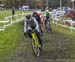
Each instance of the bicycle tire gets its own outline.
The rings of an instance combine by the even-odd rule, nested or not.
[[[40,51],[39,47],[35,44],[35,39],[33,38],[31,42],[31,45],[33,53],[36,57],[39,57],[40,55]]]
[[[50,32],[52,33],[52,29],[50,25],[50,22],[47,22],[46,27],[47,33],[51,33]]]

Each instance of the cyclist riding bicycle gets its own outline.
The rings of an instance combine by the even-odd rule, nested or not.
[[[46,21],[44,22],[50,21],[51,17],[50,12],[49,14],[49,10],[46,10]]]
[[[39,24],[38,23],[35,18],[30,15],[27,15],[25,20],[24,23],[24,34],[27,38],[27,34],[32,40],[32,34],[31,36],[32,30],[35,30],[37,36],[40,44],[42,48],[42,40],[40,34]]]
[[[38,11],[34,11],[36,12],[33,12],[33,16],[37,21],[38,22],[41,34],[43,35],[43,30],[41,24],[42,26],[41,15]]]
[[[52,33],[52,28],[51,27],[50,21],[51,21],[51,15],[50,15],[49,10],[46,10],[46,19],[45,19],[45,26],[47,26],[47,23],[49,26],[48,25],[50,32]],[[49,23],[49,24],[48,24]]]

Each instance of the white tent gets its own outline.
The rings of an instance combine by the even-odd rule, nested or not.
[[[22,6],[22,10],[29,10],[29,6]]]

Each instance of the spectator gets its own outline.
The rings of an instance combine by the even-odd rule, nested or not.
[[[13,7],[12,10],[12,16],[16,15],[15,14],[15,7]],[[14,18],[13,16],[12,19]]]

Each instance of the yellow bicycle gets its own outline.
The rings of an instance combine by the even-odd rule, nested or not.
[[[32,31],[32,39],[31,44],[33,52],[34,55],[38,57],[40,56],[40,52],[42,52],[40,50],[41,46],[39,42],[38,38],[35,32],[36,31]]]

